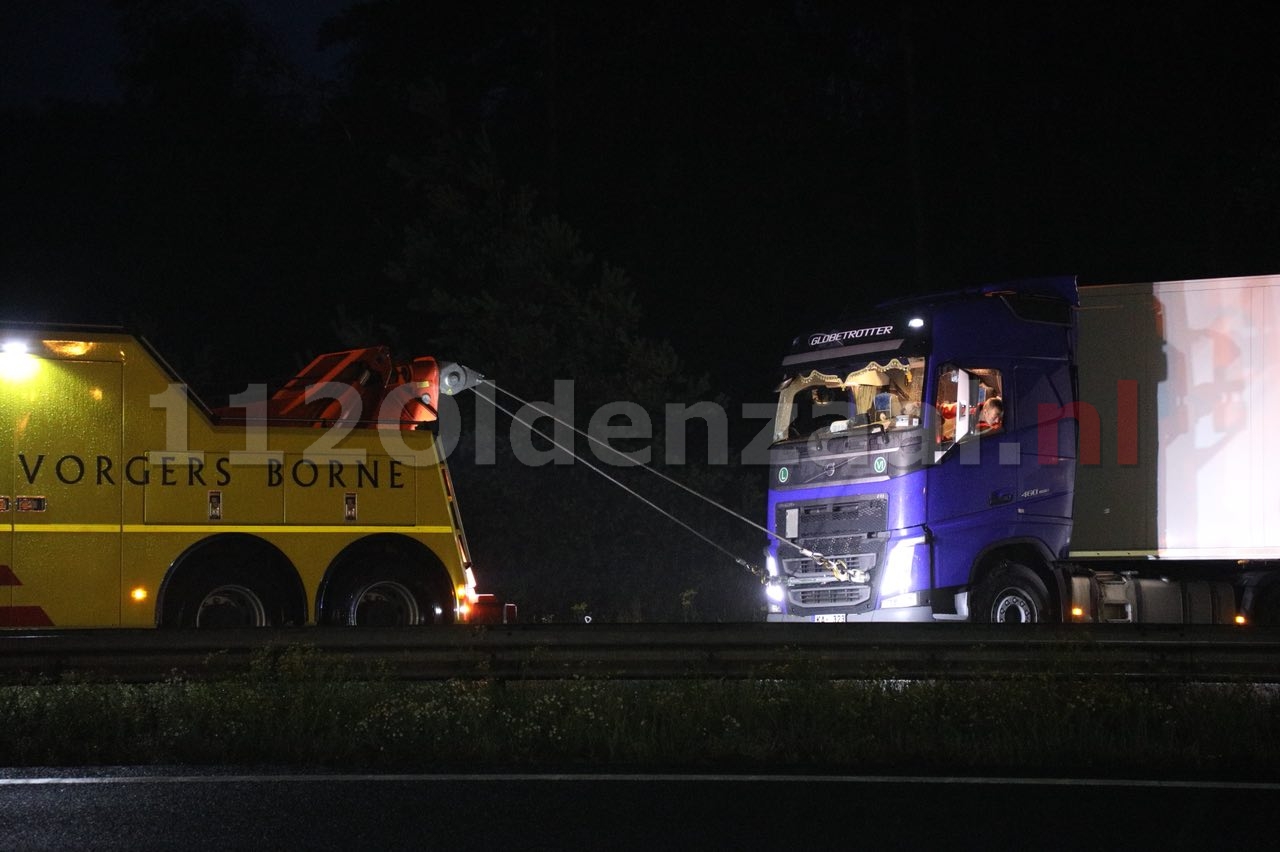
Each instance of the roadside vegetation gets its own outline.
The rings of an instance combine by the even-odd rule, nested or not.
[[[911,773],[915,772],[1046,774],[1157,778],[1212,777],[1275,779],[1280,765],[1280,696],[1274,688],[1249,685],[1146,684],[1052,675],[955,682],[878,680],[834,681],[797,671],[761,679],[629,681],[604,680],[400,682],[382,673],[332,663],[305,649],[262,654],[248,674],[217,680],[172,679],[154,684],[101,683],[71,680],[0,687],[0,764],[14,766],[186,764],[415,771],[515,769]]]

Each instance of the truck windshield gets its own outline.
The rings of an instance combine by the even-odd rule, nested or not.
[[[924,357],[904,358],[893,357],[881,360],[825,364],[805,368],[784,377],[780,385],[774,442],[802,440],[818,434],[831,434],[867,428],[873,424],[889,429],[919,427],[924,378]]]

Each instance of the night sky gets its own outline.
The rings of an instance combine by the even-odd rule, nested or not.
[[[530,398],[550,398],[552,378],[578,379],[581,397],[602,400],[621,394],[768,401],[788,340],[889,298],[1030,276],[1073,274],[1097,283],[1276,273],[1280,267],[1280,35],[1269,3],[1032,3],[659,2],[638,4],[505,0],[453,5],[396,0],[269,3],[231,0],[50,0],[0,5],[0,276],[6,292],[0,318],[122,324],[143,333],[209,398],[288,376],[317,352],[374,342],[466,362]],[[553,502],[501,482],[470,506],[504,503],[492,522],[468,508],[477,549],[512,542],[511,517],[532,517],[526,551],[482,551],[481,564],[554,563],[556,542],[532,542],[540,530],[587,526],[588,497],[558,520],[537,516]],[[702,484],[751,503],[750,487],[728,480]],[[585,567],[572,594],[592,601],[589,582],[608,585]],[[758,552],[758,536],[742,535],[740,552]]]
[[[386,167],[391,158],[423,151],[435,131],[405,109],[403,90],[432,79],[445,91],[454,132],[487,138],[508,185],[530,187],[540,208],[580,230],[583,249],[629,273],[651,335],[670,340],[689,365],[725,382],[770,369],[788,338],[824,318],[898,295],[1023,276],[1076,273],[1091,282],[1270,273],[1280,267],[1280,35],[1264,4],[1228,4],[1010,5],[790,3],[656,3],[603,11],[595,3],[370,4],[333,23],[352,3],[109,2],[7,3],[0,19],[5,204],[0,259],[10,315],[139,324],[190,362],[193,346],[243,338],[253,357],[229,360],[228,368],[287,371],[301,354],[331,345],[333,312],[359,317],[361,296],[395,301],[398,285],[387,277],[414,211]],[[275,328],[282,352],[266,345]]]

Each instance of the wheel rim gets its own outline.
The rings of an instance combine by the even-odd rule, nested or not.
[[[1016,589],[1005,589],[997,595],[992,607],[992,623],[1033,623],[1038,621],[1038,614],[1034,603],[1024,593]]]
[[[261,627],[267,625],[266,609],[261,599],[254,591],[243,586],[229,584],[217,587],[205,595],[197,608],[195,623],[196,627]]]
[[[379,581],[366,587],[353,598],[350,609],[348,623],[359,626],[386,627],[418,625],[421,621],[421,613],[416,596],[408,587],[396,581]]]

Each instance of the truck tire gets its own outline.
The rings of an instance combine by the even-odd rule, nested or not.
[[[975,591],[971,612],[973,621],[983,623],[1039,623],[1053,620],[1049,608],[1049,595],[1043,583],[1027,566],[1016,563],[1007,562],[998,566],[980,583]]]
[[[264,627],[270,624],[267,614],[267,607],[259,594],[249,587],[232,583],[224,583],[206,591],[195,607],[192,626],[203,628],[216,627]]]
[[[204,540],[191,548],[178,559],[161,589],[158,625],[164,627],[220,628],[225,627],[278,627],[304,624],[306,620],[305,596],[301,582],[291,564],[280,551],[264,541],[242,534],[229,534]]]
[[[361,627],[399,627],[448,622],[452,617],[452,602],[443,599],[438,589],[434,591],[424,577],[425,571],[407,562],[381,562],[376,564],[366,563],[340,577],[327,589],[324,619],[325,624]]]
[[[219,628],[284,626],[288,621],[282,595],[269,583],[238,566],[228,566],[195,577],[166,593],[163,624],[181,627]]]
[[[1256,597],[1251,616],[1251,620],[1254,625],[1272,627],[1280,625],[1280,582],[1274,582],[1262,589]]]

